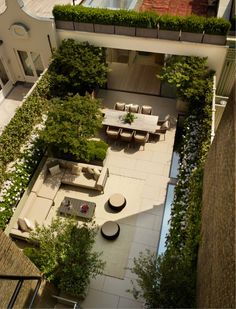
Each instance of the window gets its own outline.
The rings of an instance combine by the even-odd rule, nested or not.
[[[2,82],[4,86],[9,80],[7,74],[3,65],[2,61],[0,59],[0,79]],[[0,89],[1,91],[1,87]]]

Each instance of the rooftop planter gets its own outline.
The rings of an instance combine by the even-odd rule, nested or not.
[[[218,19],[211,17],[213,18],[209,18],[205,19],[204,26],[205,33],[203,39],[203,43],[214,44],[221,45],[225,45],[226,40],[226,36],[229,30],[231,25],[230,22],[222,18],[218,18]]]
[[[127,10],[115,10],[95,8],[89,8],[78,5],[77,6],[65,5],[56,5],[53,10],[53,14],[56,22],[56,27],[60,29],[97,32],[122,35],[146,37],[173,40],[177,40],[202,43],[201,42],[213,44],[225,44],[226,36],[231,24],[222,18],[207,18],[194,15],[186,17],[165,15],[161,16],[153,12],[139,12]]]
[[[204,23],[205,19],[206,18],[193,15],[185,18],[184,21],[181,26],[181,41],[197,42],[200,43],[202,42],[204,27]]]
[[[159,21],[158,26],[159,24],[158,37],[159,39],[178,40],[179,40],[180,35],[180,31],[182,24],[182,18],[177,16],[164,15],[159,18]]]

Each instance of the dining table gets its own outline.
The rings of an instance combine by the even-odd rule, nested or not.
[[[105,126],[110,126],[138,131],[144,131],[150,133],[155,133],[156,130],[159,117],[156,115],[151,115],[136,113],[134,113],[135,117],[134,122],[130,123],[125,122],[124,118],[127,113],[127,111],[122,111],[111,109],[105,108],[101,110],[103,114],[103,119],[102,124]]]

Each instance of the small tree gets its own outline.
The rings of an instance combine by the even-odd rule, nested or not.
[[[91,93],[96,88],[104,85],[107,81],[107,76],[108,68],[105,57],[105,50],[102,48],[93,46],[85,42],[81,43],[77,42],[72,39],[63,40],[63,41],[59,48],[53,55],[53,60],[49,68],[49,70],[51,77],[51,92],[54,96],[58,96],[62,97],[70,93],[83,95],[87,92]]]
[[[104,263],[100,258],[101,253],[99,253],[92,251],[93,245],[95,241],[96,231],[96,227],[93,221],[89,224],[85,223],[78,225],[78,221],[68,218],[64,219],[60,218],[55,218],[49,226],[36,227],[35,230],[30,233],[30,238],[32,242],[37,244],[37,247],[25,248],[24,252],[41,271],[45,276],[47,280],[52,282],[63,292],[76,296],[80,298],[84,298],[91,278],[94,278],[96,275],[101,274],[104,267]]]
[[[76,95],[72,97],[69,97],[65,100],[55,99],[53,100],[49,111],[45,129],[42,133],[41,137],[47,145],[57,149],[64,154],[67,153],[74,155],[78,159],[89,161],[92,155],[88,139],[94,136],[99,128],[102,126],[102,115],[99,109],[100,105],[100,101],[96,99],[92,99],[89,95],[82,97]]]

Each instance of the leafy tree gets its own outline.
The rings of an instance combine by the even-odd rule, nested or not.
[[[191,56],[173,56],[168,59],[165,67],[163,67],[162,71],[160,76],[158,76],[161,80],[165,81],[172,85],[175,85],[177,89],[177,95],[187,101],[191,101],[192,103],[202,101],[204,102],[205,97],[206,85],[206,81],[208,77],[212,75],[213,72],[208,70],[207,65],[207,58],[203,58]]]
[[[49,111],[45,129],[40,136],[48,146],[51,146],[57,149],[64,154],[67,153],[74,155],[78,159],[89,161],[93,155],[89,146],[91,142],[88,139],[94,136],[97,131],[102,125],[102,115],[99,109],[100,105],[100,101],[96,99],[91,99],[90,94],[83,97],[76,95],[67,97],[65,101],[58,98],[53,100]]]
[[[90,282],[90,278],[94,278],[96,275],[101,274],[104,267],[104,263],[100,258],[101,253],[95,252],[92,250],[97,230],[93,220],[91,223],[82,223],[78,226],[78,221],[72,218],[63,219],[58,217],[58,218],[52,220],[51,225],[47,226],[36,226],[35,230],[30,233],[30,238],[32,242],[37,244],[37,247],[24,248],[24,252],[41,271],[49,282],[53,282],[61,291],[81,298],[85,298],[86,290]]]
[[[51,79],[51,91],[52,95],[62,97],[68,93],[84,95],[87,92],[91,93],[95,89],[100,86],[103,86],[107,81],[107,77],[108,67],[105,58],[105,52],[103,48],[93,46],[86,42],[81,43],[77,42],[72,39],[62,40],[62,43],[58,49],[53,55],[53,60],[49,68]]]

